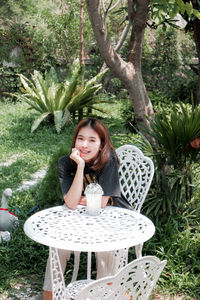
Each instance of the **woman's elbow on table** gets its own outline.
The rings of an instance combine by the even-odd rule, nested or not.
[[[66,204],[67,207],[73,210],[75,210],[77,208],[77,204],[76,206],[74,205],[68,205]]]
[[[64,202],[67,207],[73,210],[75,210],[77,208],[77,204],[73,202],[68,200],[67,197],[64,196]]]
[[[72,203],[68,204],[65,202],[65,205],[70,209],[75,210],[77,207],[77,205],[71,204]]]

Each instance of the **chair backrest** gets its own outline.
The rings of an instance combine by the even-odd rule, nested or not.
[[[140,149],[133,145],[124,145],[116,149],[116,151],[120,161],[119,174],[121,191],[123,195],[129,202],[132,206],[134,210],[140,212],[143,203],[145,199],[151,184],[153,178],[154,172],[154,166],[153,162],[150,158],[145,156]]]
[[[78,295],[77,300],[127,300],[131,299],[136,300],[147,300],[156,284],[162,271],[166,264],[167,260],[161,261],[155,256],[147,256],[135,260],[128,264],[117,273],[116,275],[102,278],[91,283],[84,288]]]

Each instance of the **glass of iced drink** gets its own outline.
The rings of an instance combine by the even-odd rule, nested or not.
[[[97,215],[100,213],[101,205],[101,201],[103,193],[103,191],[100,185],[96,183],[92,183],[88,185],[85,190],[86,202],[87,213],[90,215]]]

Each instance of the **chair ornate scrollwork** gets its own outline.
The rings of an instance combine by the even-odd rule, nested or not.
[[[116,275],[100,279],[93,282],[86,286],[81,290],[77,296],[76,300],[129,300],[147,300],[156,284],[162,271],[168,261],[160,261],[157,257],[153,256],[147,256],[135,260],[128,264],[120,270]]]
[[[71,298],[70,285],[66,287],[59,259],[57,248],[50,248],[51,263],[52,273],[51,273],[53,297],[54,300],[105,300],[147,300],[156,284],[167,262],[166,260],[161,261],[155,256],[147,256],[134,260],[121,269],[113,276],[105,277],[88,283],[86,282],[82,285],[77,283],[77,289]]]

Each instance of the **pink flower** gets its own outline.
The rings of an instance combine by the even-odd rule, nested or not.
[[[190,144],[192,147],[193,148],[198,149],[200,145],[200,138],[198,138],[194,139],[194,140],[190,142]]]
[[[163,80],[165,78],[163,76],[159,79]]]
[[[178,69],[184,69],[184,66],[182,65],[178,67],[180,68]]]

